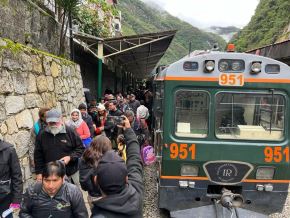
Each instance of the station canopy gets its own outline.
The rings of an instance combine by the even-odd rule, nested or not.
[[[284,41],[276,43],[262,47],[247,51],[245,52],[248,53],[255,54],[271,58],[281,61],[289,65],[290,65],[290,40],[285,40],[287,41]]]
[[[74,38],[83,42],[87,45],[87,50],[91,52],[95,57],[100,58],[100,53],[98,50],[98,43],[102,42],[103,46],[103,56],[105,64],[110,58],[112,60],[128,72],[131,72],[135,78],[141,79],[150,76],[152,71],[156,66],[160,60],[163,56],[170,45],[176,33],[176,30],[172,30],[163,32],[162,32],[120,37],[110,38],[103,39],[86,35],[74,34]]]

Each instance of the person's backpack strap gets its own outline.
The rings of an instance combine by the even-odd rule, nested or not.
[[[38,134],[40,130],[40,125],[38,120],[36,123],[35,121],[34,127],[33,125],[34,129],[35,135],[39,135]]]

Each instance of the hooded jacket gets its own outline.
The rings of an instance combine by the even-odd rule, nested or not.
[[[13,195],[12,196],[12,202],[10,203],[20,203],[21,201],[23,188],[22,175],[18,157],[14,148],[13,145],[10,144],[1,140],[0,141],[0,202],[9,194]]]
[[[127,186],[120,193],[106,196],[101,198],[93,203],[92,218],[124,218],[142,218],[143,196],[144,189],[143,176],[143,167],[142,162],[140,156],[140,147],[134,132],[131,128],[124,131],[124,135],[126,140],[127,150],[127,158],[128,182]]]
[[[88,218],[88,214],[85,205],[81,191],[74,185],[66,182],[64,182],[60,189],[54,197],[50,197],[42,188],[42,183],[37,183],[34,185],[29,187],[24,195],[24,198],[22,203],[20,212],[19,217],[22,218],[45,218],[49,217],[54,218]]]

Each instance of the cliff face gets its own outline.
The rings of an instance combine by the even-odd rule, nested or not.
[[[188,54],[189,42],[193,43],[192,44],[192,50],[196,50],[211,49],[214,43],[218,42],[220,48],[224,48],[226,43],[221,37],[215,34],[202,31],[195,27],[173,16],[159,8],[154,5],[149,6],[146,4],[138,0],[123,0],[118,2],[118,8],[122,13],[122,27],[123,35],[131,35],[144,33],[155,32],[170,30],[178,30],[174,40],[164,56],[161,61],[162,64],[168,64],[178,60]]]
[[[289,35],[290,27],[289,28],[290,20],[290,0],[260,0],[260,2],[256,9],[255,14],[252,18],[248,25],[239,32],[231,41],[236,44],[238,51],[243,51],[252,49],[270,44],[287,39],[289,39],[290,33]]]

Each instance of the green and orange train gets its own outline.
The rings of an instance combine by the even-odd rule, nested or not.
[[[159,169],[158,174],[159,207],[172,211],[199,207],[212,204],[212,202],[220,202],[227,207],[237,206],[249,210],[268,214],[282,210],[288,193],[288,187],[290,180],[289,156],[290,134],[290,67],[278,61],[264,57],[250,54],[229,52],[201,52],[198,54],[186,57],[160,71],[154,78],[155,97],[154,108],[155,123],[154,127],[155,151],[158,158]]]

